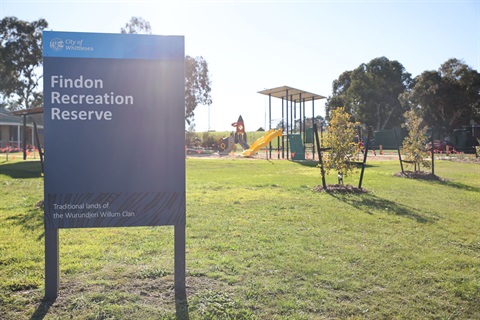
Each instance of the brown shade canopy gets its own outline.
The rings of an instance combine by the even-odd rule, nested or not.
[[[288,94],[288,100],[295,102],[307,101],[323,99],[327,98],[321,95],[316,94],[302,90],[287,86],[282,86],[270,89],[266,89],[258,92],[258,93],[267,95],[278,98],[286,98]]]
[[[25,115],[36,114],[43,113],[43,107],[37,107],[35,108],[26,109],[22,109],[15,111],[13,111],[12,114],[17,115]]]

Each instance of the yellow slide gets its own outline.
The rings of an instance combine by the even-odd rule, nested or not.
[[[242,152],[242,156],[247,157],[251,157],[260,149],[268,144],[273,138],[278,137],[282,135],[282,129],[277,130],[273,129],[271,129],[262,137],[256,140],[250,147],[250,148]]]

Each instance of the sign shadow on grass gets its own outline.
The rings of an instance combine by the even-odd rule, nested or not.
[[[432,223],[439,219],[424,215],[417,209],[392,201],[378,197],[372,194],[352,195],[345,194],[327,193],[331,196],[359,210],[367,213],[373,215],[375,211],[385,211],[392,214],[412,219],[420,223]]]
[[[34,312],[30,318],[30,320],[40,320],[44,319],[47,315],[51,306],[55,303],[56,300],[42,299]],[[177,297],[175,298],[176,312],[175,318],[178,320],[189,320],[188,302],[186,297],[179,298]]]
[[[50,308],[54,302],[49,300],[42,300],[40,304],[37,307],[35,311],[30,318],[30,320],[39,320],[44,319],[46,315],[47,315]]]
[[[176,319],[181,320],[189,320],[188,302],[186,294],[183,296],[179,296],[181,297],[176,296],[175,298],[176,312]]]

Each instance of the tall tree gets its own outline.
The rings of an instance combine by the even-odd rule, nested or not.
[[[43,19],[31,22],[20,20],[15,17],[6,17],[0,21],[0,92],[2,100],[0,103],[5,105],[12,109],[18,109],[35,107],[43,105],[43,98],[42,93],[39,89],[39,81],[41,78],[41,73],[37,71],[42,63],[42,32],[49,24]]]
[[[126,23],[124,28],[121,28],[121,33],[124,34],[150,34],[152,33],[151,28],[151,26],[149,22],[140,17],[131,17],[130,21]]]
[[[342,73],[338,79],[333,82],[333,95],[327,100],[327,116],[334,109],[340,107],[344,107],[353,117],[357,121],[373,127],[376,131],[400,125],[403,120],[403,114],[405,109],[400,102],[399,97],[404,91],[410,87],[412,82],[410,74],[406,72],[402,64],[397,61],[391,61],[385,57],[381,57],[372,60],[366,64],[362,64],[354,70]]]
[[[185,114],[185,118],[188,125],[190,125],[194,120],[194,111],[199,104],[204,105],[211,105],[212,101],[210,94],[211,90],[211,81],[209,76],[208,65],[205,59],[201,56],[193,58],[187,55],[185,61]]]
[[[203,57],[199,56],[194,58],[187,55],[185,58],[185,119],[187,126],[193,130],[194,126],[193,124],[195,115],[194,111],[198,105],[211,105],[212,101],[210,93],[211,93],[211,82],[207,62]],[[151,27],[149,22],[139,17],[132,17],[129,22],[127,22],[124,28],[121,28],[121,33],[128,33],[133,34],[142,33],[151,34]]]
[[[459,60],[454,58],[448,60],[442,64],[438,71],[426,71],[415,78],[415,84],[411,90],[402,95],[402,100],[405,105],[411,108],[418,110],[426,123],[431,126],[441,127],[445,128],[447,132],[452,130],[456,127],[469,124],[471,120],[480,121],[480,75],[478,72]]]

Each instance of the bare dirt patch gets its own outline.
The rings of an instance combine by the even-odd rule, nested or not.
[[[446,181],[445,179],[435,175],[430,172],[422,171],[405,171],[403,172],[399,172],[394,174],[395,177],[399,177],[411,179],[417,179],[433,181],[442,181],[442,182]]]
[[[170,275],[154,279],[150,278],[140,278],[133,276],[126,276],[127,280],[114,276],[110,278],[98,279],[94,277],[81,276],[75,279],[65,277],[61,286],[59,295],[53,305],[46,301],[42,301],[39,308],[44,308],[45,312],[50,308],[50,313],[62,316],[66,314],[85,315],[100,312],[103,308],[103,304],[118,305],[130,305],[132,309],[141,306],[145,309],[151,309],[151,313],[167,315],[174,313],[177,307],[177,303],[187,303],[182,301],[178,302],[175,298],[175,291],[174,276]],[[186,287],[189,309],[210,308],[208,295],[220,295],[225,299],[235,295],[235,287],[203,275],[186,276]]]
[[[323,188],[323,186],[319,185],[316,186],[312,189],[317,192],[337,193],[348,194],[355,194],[368,193],[368,190],[361,188],[355,187],[351,185],[347,184],[346,185],[338,184],[329,184],[331,185],[327,185],[327,189]]]
[[[456,157],[444,158],[441,160],[449,160],[455,162],[469,163],[476,164],[480,164],[480,157],[475,157],[471,156],[473,157]]]

